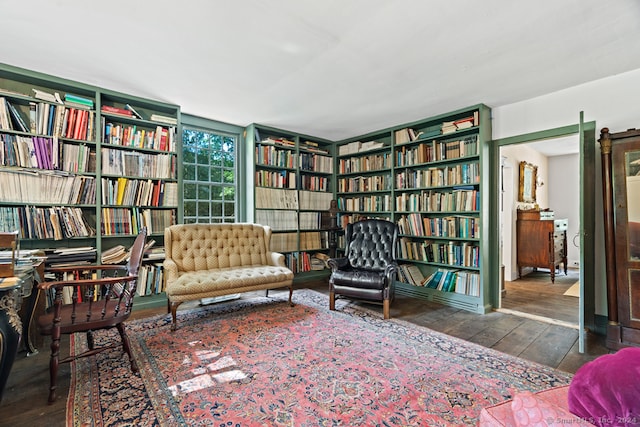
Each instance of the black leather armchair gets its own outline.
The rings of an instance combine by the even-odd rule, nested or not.
[[[337,295],[353,298],[379,302],[383,303],[383,314],[385,319],[390,318],[390,303],[394,297],[394,284],[398,270],[396,258],[398,233],[398,226],[394,223],[389,221],[376,219],[367,219],[352,224],[348,224],[345,233],[346,248],[344,257],[328,259],[328,263],[332,271],[329,282],[330,290],[330,310],[335,310],[335,299]]]

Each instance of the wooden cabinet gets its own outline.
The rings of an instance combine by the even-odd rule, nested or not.
[[[640,131],[635,129],[611,134],[607,128],[602,128],[600,140],[602,160],[603,202],[606,254],[607,300],[608,313],[607,344],[608,348],[617,349],[627,346],[640,346],[640,159]]]
[[[554,282],[556,269],[563,265],[565,275],[567,271],[567,241],[566,234],[568,222],[566,219],[541,219],[540,211],[518,211],[516,227],[517,235],[517,260],[519,276],[521,277],[523,268],[528,267],[549,269],[552,283]]]

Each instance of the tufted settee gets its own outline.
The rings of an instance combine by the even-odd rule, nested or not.
[[[269,251],[271,228],[263,225],[244,223],[224,223],[222,224],[189,224],[175,225],[165,229],[165,258],[164,263],[168,309],[172,315],[172,331],[177,328],[176,315],[178,306],[183,302],[244,292],[289,287],[289,303],[292,304],[293,280],[293,272],[284,265],[284,254]]]

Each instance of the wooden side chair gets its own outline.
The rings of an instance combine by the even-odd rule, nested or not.
[[[101,265],[52,268],[49,271],[63,275],[67,279],[50,282],[43,282],[38,286],[41,291],[54,293],[53,305],[37,319],[41,335],[51,335],[51,343],[49,405],[56,400],[57,376],[59,363],[67,363],[79,358],[91,356],[105,350],[118,347],[121,343],[117,342],[96,348],[92,333],[94,330],[117,328],[120,334],[122,347],[129,357],[132,371],[137,374],[138,370],[136,362],[131,353],[124,323],[130,316],[136,291],[139,268],[142,260],[147,233],[145,228],[138,235],[131,249],[129,261],[126,265]],[[88,351],[59,360],[60,339],[62,334],[69,335],[78,332],[87,332]]]

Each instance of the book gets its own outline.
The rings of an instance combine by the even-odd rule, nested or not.
[[[150,119],[150,120],[164,123],[166,124],[177,125],[177,118],[173,117],[166,116],[158,114],[151,114]]]
[[[137,112],[129,103],[125,104],[125,109],[131,111],[137,118],[142,119],[143,119],[142,115]]]
[[[35,98],[54,103],[63,104],[63,102],[58,92],[52,93],[51,93],[41,90],[33,88],[34,96]]]
[[[116,107],[107,105],[103,105],[101,108],[101,111],[106,113],[120,115],[128,117],[133,117],[133,113],[130,111],[126,109]]]
[[[74,106],[79,106],[87,108],[93,108],[94,104],[93,100],[88,98],[83,97],[71,94],[65,94],[65,104],[69,105],[70,104],[74,104]]]

